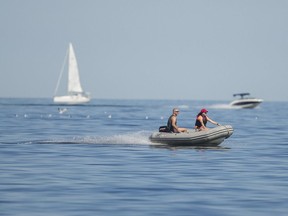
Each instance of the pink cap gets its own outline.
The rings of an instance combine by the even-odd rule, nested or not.
[[[207,113],[209,111],[204,108],[202,110],[201,108],[201,113]]]

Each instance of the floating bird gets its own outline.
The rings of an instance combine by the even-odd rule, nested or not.
[[[58,108],[59,115],[60,114],[62,114],[68,111],[68,109],[66,108]]]

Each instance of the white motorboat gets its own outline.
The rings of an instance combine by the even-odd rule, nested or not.
[[[78,66],[74,50],[72,45],[70,42],[68,51],[69,55],[68,74],[68,91],[67,95],[61,96],[54,96],[53,100],[55,102],[53,103],[68,104],[79,104],[86,103],[90,101],[90,96],[86,93],[84,92],[80,82],[80,78],[79,73]],[[57,84],[54,95],[56,95],[64,69],[64,63],[63,65]],[[64,62],[65,63],[66,62],[67,54],[66,55]]]
[[[250,95],[250,93],[236,93],[238,94],[233,94],[234,98],[236,96],[240,96],[240,98],[235,100],[230,103],[230,106],[234,107],[243,108],[254,108],[258,106],[259,104],[263,102],[263,99],[259,99],[251,97],[245,97]]]
[[[233,129],[231,125],[222,125],[214,128],[211,128],[207,130],[199,131],[194,130],[196,129],[191,129],[186,132],[181,133],[161,132],[154,132],[149,138],[152,143],[156,143],[165,144],[172,146],[199,146],[210,147],[217,146],[222,143],[225,139],[229,138],[233,133]]]

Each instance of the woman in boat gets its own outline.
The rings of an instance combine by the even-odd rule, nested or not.
[[[204,107],[198,114],[195,122],[195,130],[199,131],[203,130],[207,130],[208,128],[207,129],[206,125],[208,121],[211,122],[211,123],[219,126],[220,124],[214,121],[207,116],[208,110],[207,111]]]
[[[180,112],[178,108],[174,108],[172,112],[172,114],[169,118],[167,124],[167,131],[169,132],[178,133],[183,132],[187,132],[187,129],[186,128],[182,128],[177,126],[177,116],[179,113]]]

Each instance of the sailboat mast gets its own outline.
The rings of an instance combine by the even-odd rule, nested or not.
[[[69,47],[66,52],[66,54],[64,60],[62,64],[61,70],[59,75],[56,87],[54,93],[54,95],[56,95],[60,84],[60,80],[61,81],[64,70],[65,64],[67,60],[67,58],[69,51]]]

